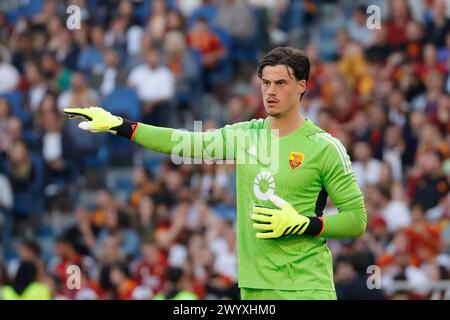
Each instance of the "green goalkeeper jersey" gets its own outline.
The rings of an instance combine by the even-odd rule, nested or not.
[[[262,289],[297,290],[334,290],[332,260],[332,256],[325,242],[325,238],[338,238],[359,236],[365,229],[367,220],[362,193],[357,184],[351,166],[350,159],[341,143],[307,119],[296,131],[281,137],[274,135],[269,128],[269,118],[232,124],[210,132],[191,132],[139,124],[134,137],[134,141],[155,151],[176,154],[181,157],[190,157],[208,159],[230,159],[236,162],[237,206],[238,280],[240,287]],[[275,194],[290,203],[301,214],[308,216],[322,216],[328,195],[339,210],[338,214],[324,217],[325,227],[320,237],[301,235],[290,235],[275,239],[265,240],[256,238],[250,217],[253,204],[274,208],[269,198],[270,194]]]

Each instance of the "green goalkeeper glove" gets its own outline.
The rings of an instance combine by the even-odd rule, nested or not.
[[[256,237],[262,239],[268,239],[279,238],[288,235],[303,235],[301,234],[318,236],[323,232],[324,222],[322,218],[304,216],[298,213],[291,204],[290,204],[283,199],[273,194],[269,199],[278,209],[273,209],[255,205],[253,206],[251,218],[254,222],[252,227],[257,230]]]
[[[137,122],[132,122],[114,115],[100,107],[91,107],[87,108],[64,108],[64,113],[68,115],[70,119],[81,118],[85,120],[78,125],[79,128],[92,132],[108,132],[126,137],[133,141],[135,131],[136,131],[138,124]]]

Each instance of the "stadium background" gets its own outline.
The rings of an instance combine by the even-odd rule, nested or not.
[[[255,70],[258,59],[274,46],[289,45],[307,50],[312,66],[307,93],[302,102],[302,114],[342,141],[352,158],[355,175],[365,195],[368,218],[368,230],[361,238],[327,241],[334,255],[335,281],[339,298],[428,299],[450,299],[450,198],[449,194],[450,172],[450,2],[445,0],[410,1],[290,0],[229,0],[53,1],[49,0],[0,2],[0,230],[1,239],[0,288],[12,282],[22,261],[32,261],[38,268],[38,280],[49,285],[54,299],[148,299],[173,287],[173,282],[203,299],[238,299],[235,233],[235,177],[232,165],[174,165],[169,157],[160,155],[108,134],[83,133],[74,121],[67,121],[60,111],[65,107],[99,105],[118,115],[152,124],[193,129],[195,120],[201,120],[203,130],[265,116]],[[81,266],[81,290],[68,290],[66,267],[74,264]],[[382,290],[367,290],[367,266],[380,266]],[[368,30],[366,8],[372,4],[381,8],[381,29]],[[69,30],[66,26],[69,4],[81,7],[81,29]],[[335,208],[329,202],[324,214],[335,214]]]

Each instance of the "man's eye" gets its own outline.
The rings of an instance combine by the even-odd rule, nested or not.
[[[277,84],[280,86],[284,86],[287,84],[285,82],[281,82]]]

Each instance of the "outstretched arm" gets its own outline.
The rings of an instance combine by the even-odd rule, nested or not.
[[[71,119],[76,118],[81,118],[85,120],[78,125],[81,129],[93,132],[107,132],[124,137],[154,151],[169,154],[174,154],[181,157],[186,157],[199,158],[211,160],[216,159],[234,159],[235,155],[235,150],[227,144],[226,138],[228,130],[232,130],[234,126],[227,126],[223,128],[207,132],[193,132],[163,127],[148,125],[134,121],[130,121],[114,115],[100,107],[91,107],[87,108],[67,108],[63,110]]]

